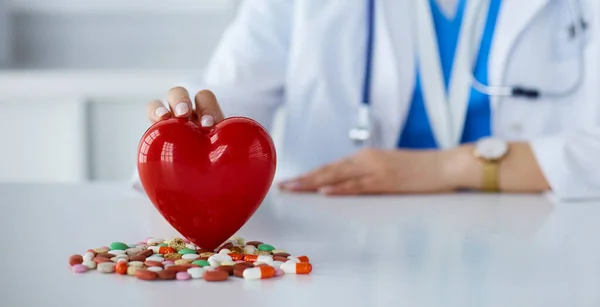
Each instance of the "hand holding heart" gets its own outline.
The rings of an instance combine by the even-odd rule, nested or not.
[[[214,249],[241,228],[255,212],[264,199],[272,183],[276,166],[276,155],[273,142],[268,133],[260,124],[248,118],[234,117],[224,119],[214,96],[210,91],[202,91],[195,96],[195,111],[191,107],[191,102],[185,90],[181,88],[175,88],[169,92],[169,111],[158,101],[151,102],[148,109],[150,119],[155,122],[142,136],[138,149],[137,164],[140,181],[148,197],[160,213],[177,231],[200,247]]]
[[[222,112],[215,96],[212,92],[205,90],[199,92],[195,94],[193,103],[186,89],[179,87],[174,87],[169,91],[167,99],[168,104],[168,108],[159,100],[155,100],[148,103],[147,110],[147,115],[152,123],[158,122],[160,120],[174,117],[181,118],[189,118],[193,121],[204,126],[210,126],[223,120],[224,116]]]

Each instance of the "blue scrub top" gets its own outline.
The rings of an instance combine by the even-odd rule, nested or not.
[[[398,144],[399,148],[428,149],[434,149],[438,147],[430,125],[422,95],[420,76],[417,71],[416,83],[412,101]],[[448,19],[440,10],[435,0],[430,1],[438,43],[446,90],[447,91],[462,21],[465,8],[466,0],[460,0],[454,19]],[[464,126],[461,143],[469,143],[491,134],[491,111],[489,97],[472,89]],[[489,11],[474,72],[479,81],[487,85],[488,79],[488,61],[491,44],[501,0],[491,0]]]

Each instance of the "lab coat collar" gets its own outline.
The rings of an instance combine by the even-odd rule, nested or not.
[[[375,108],[387,113],[377,115],[381,125],[380,130],[387,131],[382,136],[380,145],[387,148],[392,148],[396,146],[398,138],[405,121],[414,91],[416,67],[417,63],[414,30],[415,16],[411,13],[415,10],[413,1],[386,0],[377,2],[380,6],[377,12],[384,18],[384,33],[389,42],[393,56],[394,63],[387,63],[388,67],[396,71],[396,77],[387,80],[396,80],[395,84],[373,81],[374,85],[383,83],[387,89],[385,93],[373,100],[375,105],[379,100],[387,108]],[[505,71],[511,50],[517,39],[539,12],[551,0],[502,0],[500,11],[490,52],[489,79],[490,84],[503,84]],[[491,97],[492,107],[494,110],[498,103],[498,97]],[[382,91],[373,91],[373,95],[377,95]],[[388,133],[393,131],[398,133]]]
[[[454,62],[448,90],[446,91],[438,47],[431,9],[427,0],[418,0],[415,12],[418,21],[416,24],[417,34],[416,38],[423,96],[430,124],[438,145],[441,149],[448,149],[459,144],[463,129],[472,84],[471,77],[476,55],[483,31],[490,2],[479,0],[470,0],[466,6],[457,44],[457,51],[453,60]]]
[[[502,0],[499,15],[497,20],[494,38],[490,52],[489,75],[489,82],[493,85],[500,85],[504,84],[504,77],[511,51],[517,39],[539,12],[547,5],[550,0]],[[498,97],[492,97],[492,107],[495,108],[498,103]]]

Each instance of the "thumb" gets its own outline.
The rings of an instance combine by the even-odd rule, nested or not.
[[[202,126],[210,126],[223,120],[224,116],[222,111],[218,103],[215,95],[211,91],[207,90],[202,90],[195,95],[195,111],[198,118]]]

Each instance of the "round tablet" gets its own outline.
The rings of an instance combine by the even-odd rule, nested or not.
[[[211,282],[224,281],[228,279],[229,275],[227,272],[219,270],[215,270],[213,271],[205,271],[203,275],[203,279],[209,282]]]

